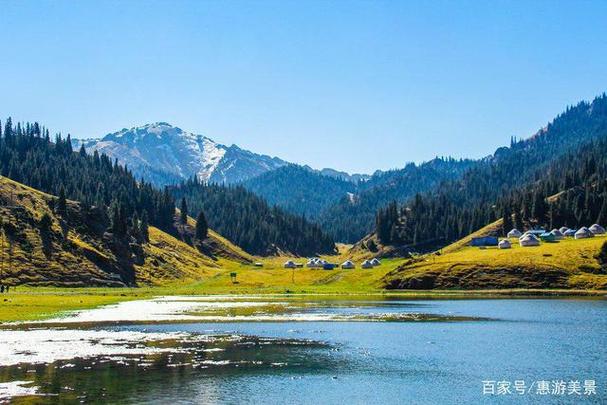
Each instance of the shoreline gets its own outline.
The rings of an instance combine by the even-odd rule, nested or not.
[[[457,290],[400,290],[354,291],[260,291],[200,291],[196,287],[180,286],[163,287],[147,287],[128,289],[98,288],[20,287],[17,291],[0,295],[0,325],[10,322],[23,322],[49,319],[74,311],[97,308],[126,301],[139,300],[165,296],[217,297],[221,296],[235,300],[250,298],[284,298],[296,299],[305,298],[326,300],[384,298],[384,299],[399,298],[416,300],[469,299],[558,299],[576,298],[581,299],[607,299],[607,290],[524,289]]]

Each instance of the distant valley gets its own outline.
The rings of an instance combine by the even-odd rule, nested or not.
[[[173,185],[196,177],[200,182],[220,184],[239,184],[266,200],[270,205],[276,205],[293,214],[303,216],[317,223],[337,241],[354,243],[373,230],[376,211],[393,200],[403,201],[417,193],[425,191],[439,182],[456,177],[473,164],[470,160],[436,159],[420,165],[408,164],[402,169],[383,172],[378,170],[373,174],[352,174],[328,168],[318,170],[288,162],[279,158],[256,153],[242,149],[235,145],[225,146],[205,136],[188,132],[162,121],[129,129],[123,129],[96,139],[72,139],[74,150],[83,146],[88,153],[105,154],[119,163],[128,167],[135,177],[144,179],[157,186]]]
[[[79,141],[57,135],[52,139],[48,129],[37,123],[14,123],[7,118],[0,136],[1,178],[0,205],[5,212],[2,233],[9,243],[17,284],[134,285],[184,278],[201,279],[222,266],[232,269],[270,258],[326,256],[338,261],[348,257],[359,261],[370,257],[395,258],[398,268],[372,282],[390,288],[487,288],[516,287],[603,288],[607,263],[607,245],[597,241],[589,244],[564,243],[532,257],[553,257],[540,275],[523,260],[530,255],[499,253],[483,261],[469,242],[472,237],[503,236],[511,229],[550,229],[563,226],[574,228],[607,223],[607,95],[569,108],[528,139],[515,140],[481,160],[438,158],[419,164],[407,163],[400,169],[365,175],[351,175],[331,169],[316,170],[232,146],[227,147],[201,135],[195,135],[163,122],[111,133],[98,140]],[[426,260],[435,251],[443,260]],[[42,272],[47,264],[52,263],[52,272]]]

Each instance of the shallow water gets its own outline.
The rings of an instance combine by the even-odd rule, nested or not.
[[[164,298],[166,311],[156,311],[166,323],[145,324],[150,318],[133,311],[84,312],[66,320],[60,329],[0,331],[0,398],[12,396],[13,402],[30,401],[45,403],[99,400],[116,403],[334,403],[473,403],[481,401],[555,403],[607,403],[607,301],[594,299],[423,300],[328,301],[284,314],[268,314],[263,322],[217,322],[196,321],[174,310],[192,311],[191,305],[209,307],[209,299],[201,303],[195,298]],[[538,381],[577,381],[594,380],[597,394],[537,393]],[[512,394],[498,395],[483,394],[483,380],[502,381],[524,381],[529,390],[520,396],[511,386]],[[442,315],[446,321],[378,322],[377,314],[408,314]],[[119,312],[124,316],[112,315],[112,320],[124,322],[129,317],[140,322],[110,326],[102,315]],[[10,335],[19,352],[1,356]],[[50,356],[43,345],[61,347],[61,356]],[[267,304],[267,298],[248,297],[240,301]],[[87,327],[77,329],[74,319],[87,320]],[[234,298],[224,297],[215,301],[224,307]],[[29,354],[22,346],[27,340],[32,347]],[[472,317],[467,321],[452,321],[453,317]],[[26,396],[34,392],[43,396]],[[257,313],[250,319],[260,320]]]

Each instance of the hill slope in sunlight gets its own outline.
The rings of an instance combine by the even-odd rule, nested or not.
[[[68,200],[66,213],[60,216],[56,211],[56,197],[41,192],[6,178],[0,176],[0,213],[2,220],[2,232],[0,280],[9,285],[104,286],[134,286],[144,284],[155,284],[176,280],[198,280],[219,268],[221,262],[238,263],[249,263],[253,258],[211,230],[203,244],[195,244],[186,233],[193,232],[195,225],[193,221],[186,227],[176,225],[174,236],[153,227],[149,229],[149,242],[140,244],[131,239],[117,239],[107,232],[107,218],[93,208],[85,208],[78,203]]]
[[[607,243],[607,237],[597,236],[593,238],[576,240],[571,238],[552,243],[543,242],[538,247],[520,247],[516,238],[511,238],[512,249],[499,249],[495,247],[482,248],[469,246],[471,235],[446,247],[440,251],[410,259],[396,269],[385,276],[383,280],[387,289],[485,289],[518,288],[607,289],[607,268],[600,261],[598,256],[603,244]],[[473,236],[480,236],[491,233],[494,228],[501,225],[499,220],[476,232]]]

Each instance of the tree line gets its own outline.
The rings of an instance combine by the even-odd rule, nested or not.
[[[240,186],[228,186],[202,183],[196,177],[168,188],[175,199],[182,200],[182,204],[194,215],[205,214],[209,226],[248,252],[254,254],[266,255],[282,251],[306,256],[335,252],[334,241],[322,231],[319,226],[310,222],[303,216],[290,214],[275,206],[270,206],[266,201]]]
[[[493,156],[483,160],[466,171],[461,179],[443,182],[430,192],[418,194],[402,205],[394,202],[379,210],[376,215],[376,232],[381,243],[398,245],[445,244],[458,239],[500,218],[504,219],[504,229],[515,226],[519,228],[539,226],[548,227],[565,226],[576,227],[597,222],[605,224],[605,168],[607,152],[607,98],[604,94],[590,103],[584,102],[569,108],[546,127],[527,140],[517,142],[513,137],[510,148],[499,148]]]
[[[59,133],[51,140],[49,130],[36,123],[21,123],[13,124],[12,119],[8,117],[3,126],[0,122],[0,174],[16,181],[58,197],[54,208],[59,214],[67,215],[66,199],[79,201],[85,210],[94,210],[107,218],[108,230],[118,237],[129,234],[145,241],[148,235],[148,224],[167,230],[171,230],[175,206],[173,198],[166,189],[162,192],[143,180],[137,181],[129,170],[103,154],[94,153],[90,156],[82,146],[79,151],[73,151],[70,134],[65,139]]]

